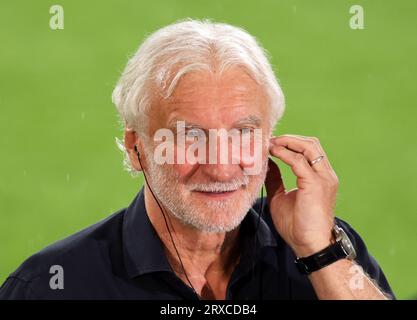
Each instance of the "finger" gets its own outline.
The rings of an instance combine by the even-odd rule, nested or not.
[[[296,135],[288,134],[276,137],[271,138],[271,142],[280,145],[276,140],[289,140],[298,142],[299,141],[304,141],[310,144],[313,144],[318,152],[319,155],[323,155],[325,157],[320,161],[311,167],[322,176],[329,179],[333,180],[338,181],[338,178],[328,159],[328,158],[321,145],[318,139],[313,137],[308,137]],[[288,146],[291,150],[292,148],[296,149],[296,145],[295,147],[293,142],[290,147]],[[310,162],[319,156],[313,158],[309,158]],[[295,151],[302,152],[301,148]],[[286,144],[289,145],[289,143]]]
[[[285,193],[285,188],[280,170],[276,163],[270,158],[268,160],[268,170],[266,178],[265,183],[267,194],[268,201],[270,201],[273,195],[278,194]]]
[[[285,163],[290,166],[295,175],[300,178],[309,179],[314,178],[315,174],[316,174],[311,167],[307,161],[307,160],[303,154],[292,151],[283,146],[277,145],[272,144],[269,149],[271,155],[276,157],[280,159]]]
[[[308,138],[300,136],[286,135],[281,136],[272,138],[271,141],[274,144],[283,146],[291,150],[296,152],[301,153],[305,156],[309,163],[320,156],[325,156],[322,160],[311,166],[316,171],[329,171],[331,168],[326,155],[321,147],[319,142],[312,138]]]

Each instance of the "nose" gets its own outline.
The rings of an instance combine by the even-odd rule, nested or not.
[[[200,164],[200,169],[204,175],[208,177],[213,181],[224,182],[228,182],[238,177],[242,177],[242,170],[238,164]]]
[[[211,137],[216,143],[207,143],[206,148],[207,155],[205,164],[200,164],[200,168],[204,175],[210,178],[211,180],[221,182],[227,182],[232,180],[232,179],[241,177],[243,172],[243,167],[246,165],[250,165],[243,162],[240,156],[241,150],[240,144],[232,143],[232,141],[224,131],[219,131],[214,139]],[[222,134],[226,134],[223,137]]]

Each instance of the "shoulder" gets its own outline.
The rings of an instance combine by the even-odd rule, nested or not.
[[[356,251],[357,256],[355,260],[378,286],[385,292],[394,298],[395,297],[389,284],[379,264],[369,251],[363,239],[355,229],[347,222],[340,218],[336,217],[334,222],[345,231],[352,243]],[[264,198],[263,203],[264,210],[262,212],[262,217],[268,226],[277,241],[279,250],[291,251],[291,250],[281,237],[274,226],[267,202],[266,198]],[[253,206],[254,210],[259,213],[261,210],[262,204],[262,200],[260,197]],[[295,258],[292,254],[290,258]]]
[[[71,276],[71,271],[76,270],[77,276],[88,277],[90,273],[94,272],[95,264],[106,260],[105,256],[108,256],[112,246],[116,245],[121,242],[121,231],[125,209],[122,209],[93,225],[50,245],[26,259],[14,272],[10,274],[0,289],[0,298],[15,298],[19,299],[28,298],[31,294],[31,287],[41,279],[50,278],[61,267],[66,273],[66,278]],[[47,285],[50,281],[40,281]]]

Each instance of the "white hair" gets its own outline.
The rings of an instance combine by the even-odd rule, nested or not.
[[[228,68],[234,66],[240,66],[259,84],[263,86],[268,97],[271,111],[270,123],[272,129],[284,113],[284,96],[268,60],[266,51],[262,48],[255,38],[243,29],[223,23],[217,23],[206,20],[197,20],[187,19],[161,28],[146,38],[137,51],[128,62],[112,94],[112,99],[118,111],[121,120],[126,127],[134,129],[142,139],[148,139],[148,110],[155,99],[167,98],[171,95],[182,76],[193,71],[203,70],[221,73]],[[124,166],[134,175],[135,170],[130,167],[130,162],[123,144],[120,140],[116,139],[119,148],[125,152]]]

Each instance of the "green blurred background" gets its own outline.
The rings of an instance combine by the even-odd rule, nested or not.
[[[115,146],[115,136],[121,136],[121,129],[110,97],[114,85],[129,56],[134,52],[145,35],[160,27],[185,17],[208,18],[241,26],[257,37],[272,56],[272,63],[286,95],[287,110],[275,133],[292,133],[319,137],[340,179],[337,214],[349,222],[363,236],[371,252],[382,266],[398,298],[413,299],[417,297],[417,218],[416,169],[417,151],[415,128],[417,112],[416,68],[417,46],[417,1],[309,1],[284,0],[230,1],[57,1],[2,1],[0,6],[0,283],[27,257],[50,243],[90,225],[129,204],[142,184],[141,178],[133,179],[122,168],[122,156]],[[349,26],[349,7],[354,4],[362,4],[365,14],[365,30],[352,30]],[[49,8],[55,4],[63,5],[65,15],[64,30],[50,30],[49,25]],[[289,186],[295,186],[295,179],[286,167],[283,175]]]

